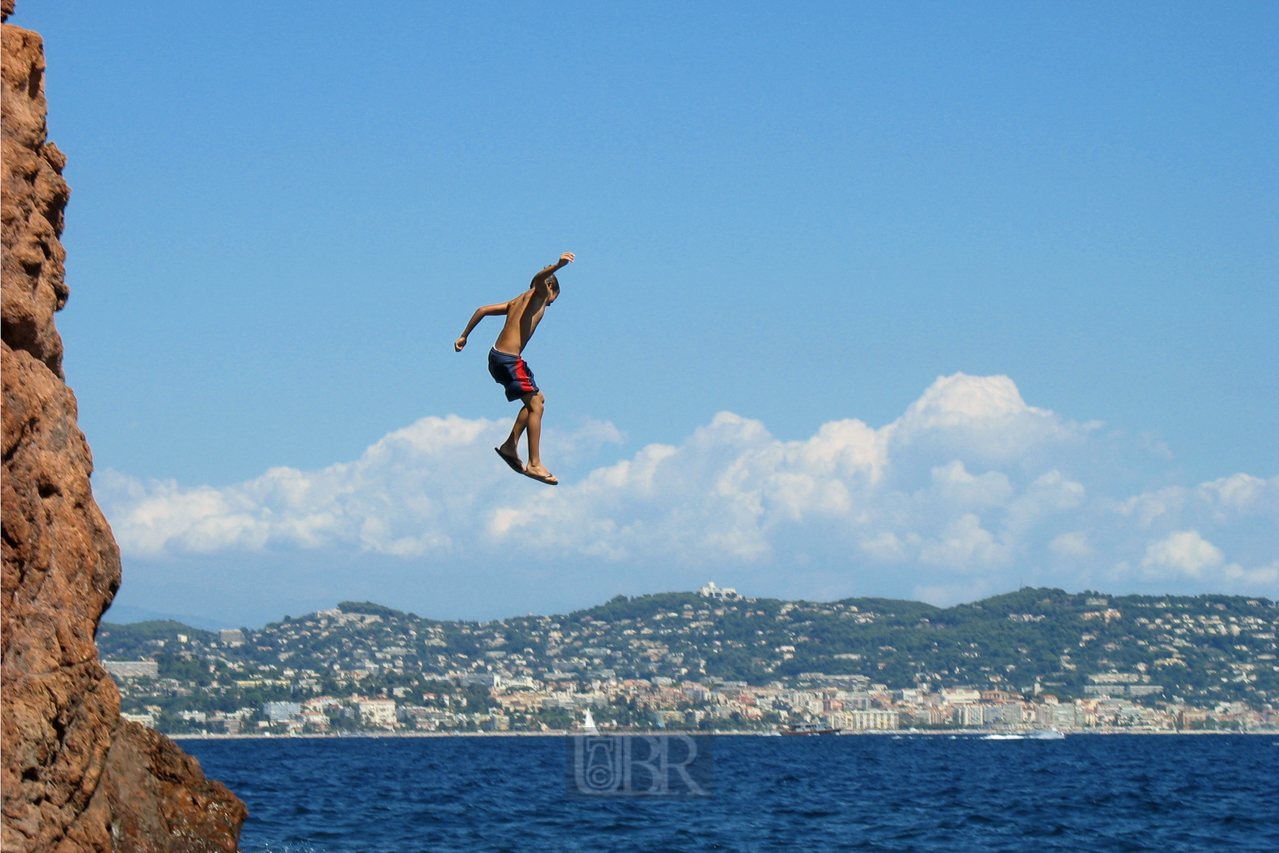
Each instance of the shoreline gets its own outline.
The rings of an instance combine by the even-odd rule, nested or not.
[[[198,733],[164,734],[171,740],[228,740],[373,739],[452,738],[456,737],[479,738],[563,737],[581,735],[586,733],[561,730],[531,732],[366,732],[343,734]],[[994,732],[983,730],[968,729],[955,731],[885,730],[843,733],[836,735],[808,735],[803,737],[954,737],[982,739],[991,734],[1010,734],[1033,740],[1033,732]],[[1130,735],[1135,736],[1218,736],[1235,735],[1279,737],[1279,730],[1255,731],[1207,731],[1125,730],[1124,729],[1073,730],[1061,732],[1069,737]],[[734,731],[707,732],[679,731],[662,732],[644,731],[618,732],[600,731],[597,736],[620,735],[650,736],[661,734],[681,734],[702,736],[761,737],[778,737],[778,732]]]

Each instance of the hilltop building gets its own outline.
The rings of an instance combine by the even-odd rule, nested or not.
[[[705,598],[720,600],[734,600],[741,597],[734,588],[728,588],[718,587],[712,582],[708,582],[708,584],[698,589],[698,594]]]

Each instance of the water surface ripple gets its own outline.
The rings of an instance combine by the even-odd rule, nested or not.
[[[1080,736],[1058,741],[989,741],[968,737],[718,737],[714,746],[714,795],[710,800],[579,802],[565,799],[565,740],[557,738],[382,738],[183,740],[182,747],[198,758],[207,774],[224,782],[247,803],[250,815],[242,836],[242,850],[281,853],[443,853],[450,851],[629,851],[1026,851],[1279,851],[1279,738],[1255,736]]]

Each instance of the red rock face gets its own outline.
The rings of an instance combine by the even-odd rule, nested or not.
[[[119,550],[90,490],[92,456],[77,422],[76,398],[62,380],[62,343],[53,320],[68,298],[60,236],[69,189],[60,174],[66,157],[47,139],[43,47],[39,35],[4,23],[2,30],[2,152],[0,294],[2,401],[2,576],[0,586],[0,793],[0,847],[7,851],[235,851],[246,809],[220,784],[205,778],[196,761],[163,736],[120,719],[118,690],[99,662],[93,636],[121,581]],[[13,10],[11,0],[2,0],[5,19]]]

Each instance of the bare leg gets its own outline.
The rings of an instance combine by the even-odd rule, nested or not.
[[[540,458],[540,431],[544,405],[544,396],[539,392],[524,398],[526,408],[521,411],[521,415],[527,412],[526,426],[528,435],[528,448],[529,460],[526,466],[526,472],[541,478],[554,479],[550,473],[542,464]]]
[[[528,424],[530,411],[526,402],[517,415],[510,434],[506,440],[499,449],[505,455],[519,459],[518,443]]]

